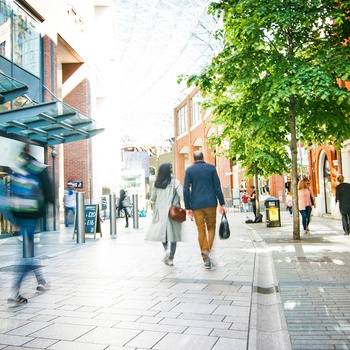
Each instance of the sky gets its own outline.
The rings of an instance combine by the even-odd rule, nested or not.
[[[212,35],[217,27],[217,22],[214,18],[207,15],[207,7],[210,1],[202,0],[115,0],[116,14],[116,37],[117,45],[116,49],[117,77],[117,110],[122,121],[120,129],[122,140],[135,144],[152,146],[161,144],[167,139],[174,136],[174,109],[185,97],[189,90],[183,82],[180,86],[177,81],[179,75],[199,73],[203,67],[209,63],[213,53],[217,51],[218,44]]]

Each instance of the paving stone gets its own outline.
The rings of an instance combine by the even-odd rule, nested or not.
[[[33,349],[134,350],[151,349],[158,350],[184,349],[209,350],[248,349],[248,340],[256,336],[255,332],[261,332],[255,339],[259,350],[273,350],[277,339],[285,343],[286,329],[280,327],[282,332],[277,336],[276,332],[266,332],[264,326],[270,319],[285,316],[293,350],[344,348],[349,345],[350,323],[350,241],[343,238],[339,221],[339,235],[325,218],[313,218],[314,233],[297,243],[291,239],[291,226],[284,225],[280,228],[269,228],[263,223],[248,227],[244,225],[245,213],[229,213],[230,225],[235,233],[229,241],[214,240],[213,267],[210,271],[203,269],[193,222],[186,222],[183,229],[184,242],[179,243],[174,267],[165,266],[161,261],[162,247],[160,243],[148,244],[143,239],[148,226],[145,220],[138,230],[119,228],[118,239],[113,240],[106,235],[99,239],[88,238],[85,244],[78,245],[71,239],[73,231],[62,231],[68,234],[47,233],[41,247],[45,255],[41,260],[44,264],[44,271],[51,281],[52,289],[44,294],[35,293],[35,280],[33,275],[22,284],[23,293],[29,298],[28,304],[17,307],[8,307],[6,295],[0,295],[0,349]],[[264,315],[258,323],[251,305],[257,295],[256,287],[265,287],[254,280],[256,256],[259,252],[258,241],[263,239],[273,259],[276,278],[280,292],[280,298],[271,299],[269,295],[260,295],[258,307],[265,306]],[[21,252],[21,243],[11,238],[1,245],[0,256],[2,267],[16,264],[16,254]],[[12,272],[0,272],[0,285],[3,290],[10,290]],[[282,302],[280,311],[269,311],[269,307]],[[261,325],[253,330],[253,321]],[[322,343],[323,336],[331,343]],[[299,344],[299,337],[304,341]]]

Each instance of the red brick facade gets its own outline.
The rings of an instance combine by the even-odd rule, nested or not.
[[[193,163],[193,153],[200,148],[203,152],[205,161],[216,166],[220,178],[223,191],[226,200],[232,200],[232,191],[231,160],[216,155],[215,149],[208,146],[207,140],[210,135],[219,133],[218,132],[217,128],[209,124],[210,116],[208,116],[202,111],[200,119],[195,125],[192,125],[192,99],[199,89],[196,89],[190,93],[184,101],[175,108],[174,113],[175,135],[175,175],[181,182],[183,185],[185,171],[187,167]],[[179,136],[178,127],[178,111],[187,104],[187,122],[186,131]]]
[[[83,140],[70,143],[64,144],[64,183],[65,187],[69,180],[79,180],[83,181],[83,190],[85,199],[89,199],[92,192],[92,173],[91,168],[93,165],[89,150],[89,140]],[[85,79],[78,85],[64,98],[64,102],[75,108],[88,116],[90,101],[88,100],[89,92],[89,85],[87,79]]]

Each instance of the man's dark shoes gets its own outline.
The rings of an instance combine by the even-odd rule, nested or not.
[[[17,297],[8,298],[8,302],[10,303],[25,304],[29,301],[28,300],[20,295],[15,296]]]

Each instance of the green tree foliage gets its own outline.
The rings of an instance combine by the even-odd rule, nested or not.
[[[346,44],[350,34],[350,1],[321,0],[225,0],[211,3],[209,10],[211,14],[223,17],[223,28],[215,34],[223,43],[223,49],[201,73],[186,78],[188,85],[199,85],[205,97],[205,107],[212,109],[215,123],[224,125],[223,133],[214,142],[221,143],[224,138],[230,139],[231,145],[227,155],[236,156],[245,166],[257,162],[259,171],[264,174],[281,172],[288,164],[288,153],[285,147],[290,147],[292,158],[292,189],[294,200],[293,206],[294,218],[293,239],[300,239],[299,218],[297,198],[297,139],[301,140],[304,144],[320,144],[330,140],[339,148],[343,141],[349,138],[350,132],[350,100],[348,91],[339,87],[336,79],[349,80],[350,72],[350,45]]]

